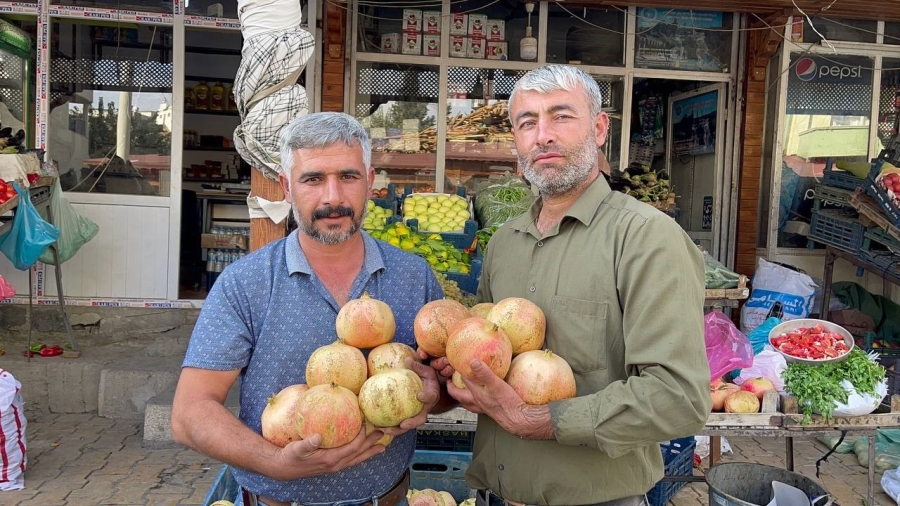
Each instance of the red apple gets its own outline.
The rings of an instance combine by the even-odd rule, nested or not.
[[[753,393],[761,402],[766,391],[775,391],[775,386],[769,379],[762,377],[755,377],[757,378],[752,378],[745,381],[742,386],[742,390]]]

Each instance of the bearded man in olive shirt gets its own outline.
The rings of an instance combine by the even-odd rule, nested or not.
[[[651,207],[621,193],[612,191],[598,169],[598,149],[606,141],[609,119],[601,110],[601,92],[591,76],[571,66],[551,65],[531,71],[518,82],[510,98],[509,111],[520,164],[525,175],[541,196],[527,213],[503,225],[492,237],[484,262],[478,293],[479,302],[495,302],[508,297],[524,297],[536,303],[547,315],[546,347],[564,358],[573,368],[577,384],[577,398],[531,407],[478,360],[472,363],[477,375],[462,390],[447,382],[448,393],[467,409],[479,413],[473,460],[467,472],[467,484],[478,491],[480,504],[593,505],[637,506],[646,502],[645,495],[663,475],[664,465],[658,443],[695,434],[703,428],[712,404],[708,391],[710,376],[704,345],[704,269],[701,253],[675,221]],[[431,364],[445,376],[453,371],[440,359]]]

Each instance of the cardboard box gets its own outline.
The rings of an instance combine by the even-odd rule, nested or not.
[[[486,59],[493,60],[508,60],[508,42],[487,41],[485,52]]]
[[[440,56],[440,35],[434,35],[428,34],[423,36],[423,55],[430,56]]]
[[[402,40],[401,53],[409,55],[420,55],[422,51],[422,36],[420,33],[404,32],[402,35]]]
[[[422,18],[423,33],[428,34],[441,34],[441,11],[424,11],[422,15],[423,19]]]
[[[402,24],[404,32],[421,32],[422,28],[422,11],[415,9],[403,9],[403,19]]]
[[[468,14],[468,34],[470,37],[483,38],[487,36],[487,16],[482,14]]]
[[[460,14],[451,14],[450,21],[450,35],[467,35],[468,31],[468,14]]]
[[[467,56],[467,46],[468,44],[467,37],[458,35],[452,35],[450,38],[450,56],[463,58]]]
[[[472,58],[485,59],[486,40],[482,38],[473,38],[468,38],[467,53],[467,58]]]
[[[505,41],[505,21],[496,19],[487,19],[487,26],[485,38],[489,41]]]
[[[400,33],[387,33],[381,35],[381,52],[388,54],[399,54],[400,50]]]
[[[248,250],[248,237],[243,235],[208,234],[201,234],[201,248],[218,249],[231,249]]]

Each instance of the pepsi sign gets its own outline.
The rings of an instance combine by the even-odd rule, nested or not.
[[[829,56],[825,58],[813,55],[793,56],[789,73],[791,82],[850,84],[872,84],[872,68],[874,63],[871,58],[852,56]]]

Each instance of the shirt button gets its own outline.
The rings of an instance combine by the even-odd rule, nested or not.
[[[538,247],[542,247],[543,245],[543,241],[539,241],[537,244]]]
[[[529,289],[530,292],[535,292],[536,288],[533,286],[532,285]]]
[[[503,469],[504,471],[504,467],[503,464],[499,464],[498,467],[498,469],[502,471]]]

